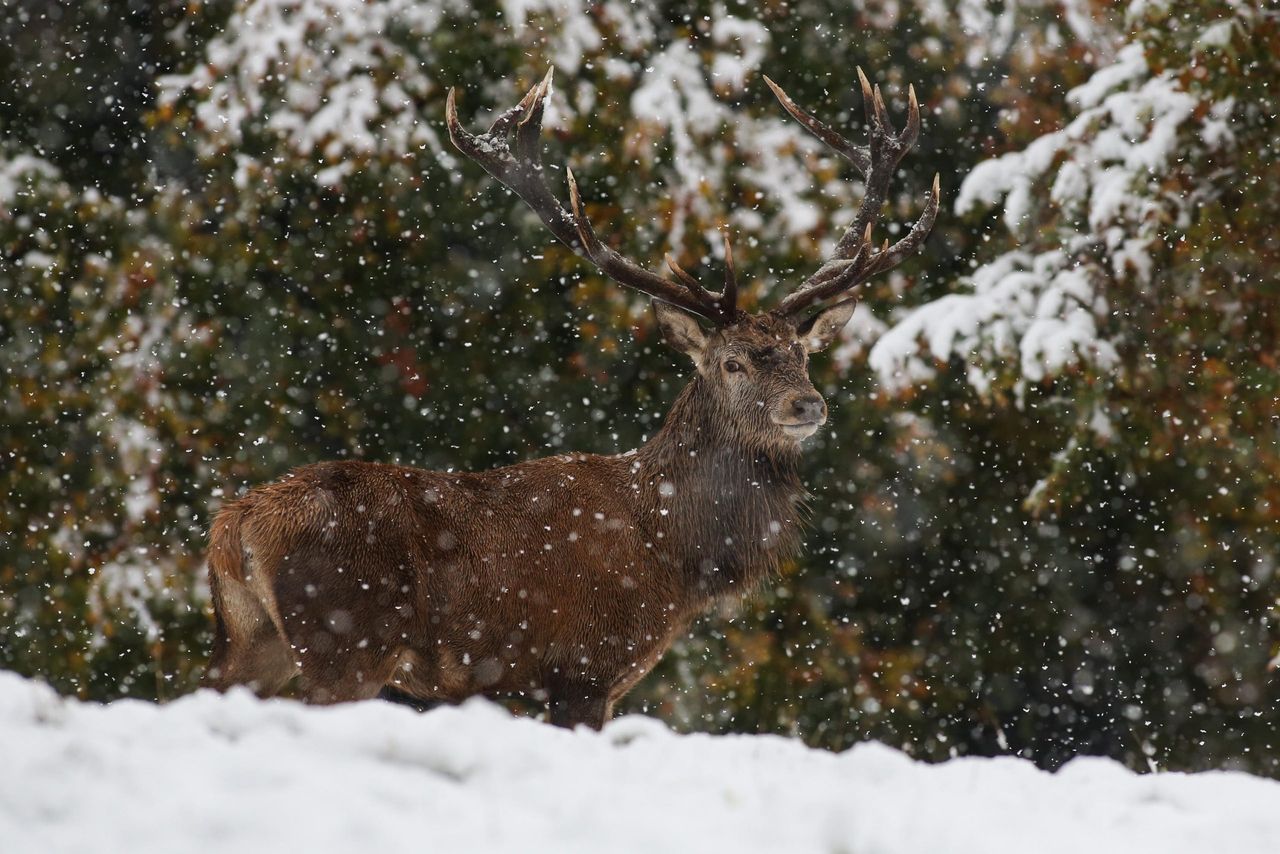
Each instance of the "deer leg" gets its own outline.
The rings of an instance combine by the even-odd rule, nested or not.
[[[380,603],[376,592],[360,582],[360,573],[351,570],[359,559],[334,550],[328,544],[321,542],[302,545],[281,561],[273,579],[272,589],[284,632],[299,664],[299,697],[311,704],[327,704],[374,699],[392,676],[403,651],[404,619],[388,604]]]
[[[204,685],[223,691],[236,684],[246,685],[263,697],[272,697],[296,674],[296,667],[287,643],[279,633],[259,600],[243,584],[221,580],[213,583],[216,619],[214,651],[202,681]]]
[[[220,611],[215,610],[215,625],[213,646],[210,658],[200,680],[202,686],[209,687],[219,690],[224,690],[231,645],[229,634],[224,620]]]
[[[549,720],[553,725],[571,729],[581,723],[598,731],[611,716],[613,703],[609,700],[608,689],[589,680],[555,680],[548,688],[548,708]]]
[[[258,632],[244,649],[232,651],[230,671],[237,682],[248,685],[262,698],[274,697],[298,672],[288,646],[272,627]]]
[[[419,712],[427,712],[444,705],[445,701],[436,699],[423,699],[391,685],[384,685],[378,695],[379,699],[400,705],[405,705]]]
[[[327,704],[375,698],[395,671],[401,650],[353,631],[351,626],[365,624],[360,619],[346,616],[347,612],[326,602],[301,604],[287,599],[283,604],[285,629],[298,662],[299,674],[298,688],[301,698],[308,703]]]
[[[319,654],[302,654],[299,688],[303,701],[313,704],[328,704],[376,698],[395,669],[396,655],[383,654],[351,647],[341,647]]]

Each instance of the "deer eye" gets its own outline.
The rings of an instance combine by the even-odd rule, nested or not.
[[[743,370],[742,366],[738,361],[730,359],[724,363],[724,368],[726,372],[733,373],[739,372]]]

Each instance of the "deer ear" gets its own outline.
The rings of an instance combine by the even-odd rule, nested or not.
[[[804,345],[808,353],[813,353],[824,349],[832,343],[851,318],[856,306],[856,299],[848,299],[831,306],[817,313],[804,322],[797,330],[797,336]]]
[[[658,323],[664,338],[669,345],[691,357],[695,363],[699,362],[707,343],[707,337],[694,316],[681,309],[659,300],[653,302]]]

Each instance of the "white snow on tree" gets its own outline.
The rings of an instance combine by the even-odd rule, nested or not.
[[[207,44],[204,60],[187,73],[160,78],[160,105],[171,106],[186,94],[192,96],[199,128],[198,149],[207,157],[240,150],[246,137],[257,135],[271,141],[276,152],[319,158],[330,166],[315,173],[318,184],[334,183],[360,159],[385,151],[402,154],[421,144],[443,153],[439,135],[418,115],[421,101],[439,89],[424,68],[433,56],[417,56],[403,45],[407,41],[422,42],[442,23],[446,4],[403,0],[368,3],[357,0],[244,0],[231,18],[226,31]]]
[[[691,224],[710,247],[719,247],[718,229],[728,218],[739,232],[774,239],[809,233],[823,225],[823,211],[837,205],[850,210],[856,194],[848,182],[830,181],[815,188],[812,175],[834,176],[838,166],[822,147],[777,111],[760,119],[738,110],[726,99],[755,84],[771,37],[763,24],[718,11],[710,27],[710,50],[684,38],[662,43],[645,10],[618,2],[600,4],[599,15],[588,14],[580,1],[507,0],[494,55],[513,49],[555,65],[564,90],[549,102],[546,126],[569,132],[576,122],[596,120],[602,86],[631,91],[616,153],[641,160],[673,201],[664,230],[665,249],[680,249]],[[244,0],[223,33],[207,44],[204,60],[188,72],[161,78],[159,102],[167,110],[189,102],[194,117],[198,151],[207,158],[235,155],[237,186],[247,190],[271,163],[306,162],[301,172],[324,186],[340,186],[344,178],[376,161],[393,162],[425,147],[446,171],[457,170],[457,160],[437,129],[447,88],[458,81],[437,79],[432,70],[447,64],[447,48],[438,47],[440,29],[459,23],[465,4],[408,0]],[[517,83],[496,75],[483,94],[494,103],[509,103]],[[649,186],[627,186],[628,208],[654,205],[658,197]],[[737,185],[765,205],[727,206],[725,188]],[[674,155],[669,162],[655,162],[655,149],[666,142]],[[247,152],[264,142],[269,150],[259,157]]]
[[[980,164],[965,179],[954,208],[958,216],[1003,205],[1003,223],[1015,246],[979,266],[953,293],[903,314],[877,342],[868,358],[884,387],[895,391],[933,378],[938,364],[957,358],[965,361],[969,383],[982,394],[1006,379],[1020,396],[1031,385],[1078,368],[1100,378],[1120,369],[1121,327],[1108,321],[1127,295],[1165,286],[1153,278],[1153,254],[1167,243],[1169,232],[1186,228],[1196,208],[1225,176],[1196,170],[1206,156],[1232,145],[1231,117],[1236,105],[1232,100],[1213,102],[1183,87],[1178,68],[1152,73],[1141,33],[1118,50],[1116,60],[1067,95],[1076,116],[1064,127],[1040,137],[1025,148]],[[1205,30],[1198,46],[1212,51],[1238,22],[1227,21]]]

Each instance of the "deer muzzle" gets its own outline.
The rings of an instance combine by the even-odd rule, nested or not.
[[[814,392],[793,397],[789,403],[784,405],[781,412],[775,414],[772,420],[780,427],[787,436],[798,441],[813,435],[826,421],[827,411],[825,402],[821,396]]]

